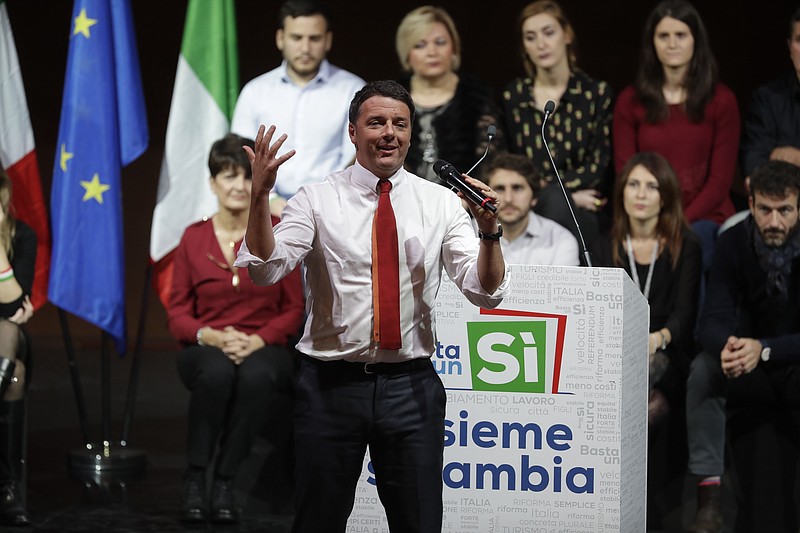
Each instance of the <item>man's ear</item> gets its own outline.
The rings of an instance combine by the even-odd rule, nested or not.
[[[348,127],[348,131],[351,142],[352,142],[357,149],[357,144],[355,138],[355,128],[353,124],[349,122]]]
[[[276,46],[278,50],[283,51],[284,46],[283,42],[284,38],[284,33],[283,29],[278,29],[276,32],[275,36]]]

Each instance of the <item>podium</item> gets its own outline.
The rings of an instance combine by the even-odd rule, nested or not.
[[[443,533],[564,532],[645,532],[649,306],[623,269],[512,265],[512,291],[497,310],[482,310],[469,303],[449,280],[443,280],[436,304],[437,347],[431,359],[447,390],[447,407],[445,424]],[[347,531],[388,533],[389,529],[379,500],[367,453]]]

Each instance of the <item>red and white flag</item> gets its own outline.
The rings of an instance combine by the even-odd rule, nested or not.
[[[31,299],[35,309],[41,307],[47,300],[47,285],[49,277],[50,253],[51,244],[46,206],[44,200],[35,149],[34,138],[29,115],[23,82],[5,0],[0,0],[0,162],[13,183],[12,206],[15,217],[29,225],[37,235],[37,253],[34,282]]]
[[[212,144],[228,132],[239,89],[237,38],[234,0],[220,0],[213,2],[190,0],[187,9],[185,26],[168,121],[164,154],[159,180],[157,204],[154,210],[151,231],[150,257],[154,265],[154,284],[164,307],[168,305],[172,276],[172,256],[186,227],[204,217],[213,215],[218,210],[218,202],[209,185],[208,154]]]

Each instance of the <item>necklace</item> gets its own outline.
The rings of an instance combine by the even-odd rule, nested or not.
[[[231,271],[232,275],[231,283],[234,288],[238,289],[240,282],[240,278],[238,274],[238,268],[230,265],[224,262],[217,260],[211,253],[207,253],[207,258],[213,262],[222,269]]]
[[[231,249],[235,249],[235,243],[243,238],[244,231],[230,231],[216,230],[215,228],[215,235],[223,242],[227,241],[227,246]]]
[[[657,258],[659,247],[659,243],[657,239],[653,250],[644,288],[642,288],[638,274],[634,257],[632,243],[630,235],[626,235],[627,250],[631,272],[632,278],[635,283],[641,290],[645,298],[649,300],[649,295],[654,267]]]

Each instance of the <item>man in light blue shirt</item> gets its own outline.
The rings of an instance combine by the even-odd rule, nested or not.
[[[248,138],[254,138],[260,124],[276,124],[279,134],[286,133],[288,137],[286,148],[297,150],[301,155],[287,162],[281,169],[281,180],[273,194],[273,214],[279,214],[285,202],[275,196],[286,198],[293,196],[301,185],[320,182],[330,172],[344,169],[354,159],[355,151],[349,139],[347,109],[353,95],[366,83],[361,78],[330,64],[325,58],[332,45],[331,17],[327,8],[314,0],[287,0],[279,11],[280,27],[276,33],[276,45],[285,58],[280,66],[248,82],[239,96],[232,120],[232,131]]]

